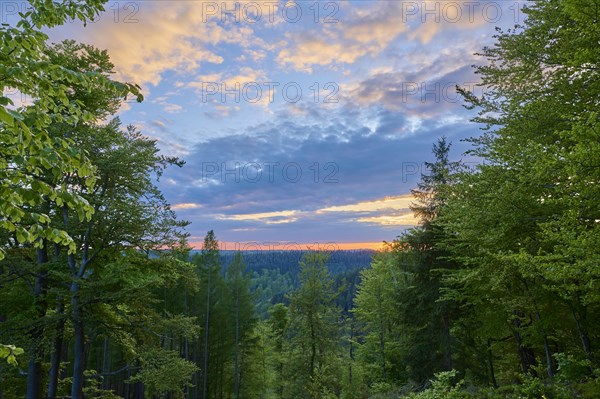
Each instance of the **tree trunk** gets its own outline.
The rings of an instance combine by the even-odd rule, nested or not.
[[[236,291],[235,314],[235,353],[234,376],[234,395],[236,399],[239,399],[239,392],[238,369],[238,362],[239,340],[239,293],[237,287],[237,281],[236,284]]]
[[[192,376],[193,392],[193,393],[192,397],[196,399],[199,398],[198,379],[198,371],[195,371]],[[198,366],[198,348],[200,347],[200,343],[199,340],[194,340],[193,347],[193,363]]]
[[[71,285],[71,293],[72,319],[74,334],[73,363],[73,380],[71,392],[71,399],[82,399],[83,397],[84,376],[85,364],[85,338],[83,318],[83,314],[79,300],[79,286],[76,280]]]
[[[126,399],[130,399],[131,384],[124,381],[123,383],[125,388],[124,397]],[[127,368],[127,376],[126,380],[129,380],[131,377],[131,369],[129,368]]]
[[[497,382],[495,377],[495,373],[493,361],[492,342],[491,338],[487,340],[488,350],[488,359],[490,371],[490,377],[494,388],[498,388]]]
[[[208,366],[209,344],[209,329],[210,307],[211,279],[211,274],[210,265],[207,265],[207,271],[208,275],[207,280],[207,302],[206,307],[205,330],[204,360],[203,377],[203,394],[202,398],[205,399],[207,398],[207,380]]]
[[[576,324],[577,329],[582,345],[584,352],[588,358],[593,361],[592,353],[591,348],[591,342],[588,334],[582,323],[585,319],[584,314],[585,316],[585,312],[580,312],[580,317],[577,316],[577,312],[572,304],[570,304],[571,313],[574,320]]]
[[[377,298],[378,300],[379,324],[379,338],[381,362],[383,381],[387,382],[386,358],[385,353],[385,328],[383,318],[382,303],[382,299],[378,292]]]
[[[444,363],[446,371],[450,371],[453,367],[452,356],[451,344],[450,325],[450,320],[449,316],[446,311],[443,317],[443,337]]]
[[[541,316],[538,305],[536,299],[531,292],[528,285],[525,280],[525,286],[534,306],[536,318],[540,326],[543,338],[543,343],[546,360],[546,369],[548,377],[552,379],[553,378],[552,363],[552,358],[545,329],[541,320]]]
[[[223,360],[220,355],[219,358],[219,399],[223,399],[223,382],[224,368],[224,364]],[[219,345],[219,348],[221,348],[221,345]]]
[[[311,317],[310,321],[311,341],[311,347],[310,368],[310,373],[311,381],[314,375],[314,374],[316,351],[316,336],[313,322]]]
[[[109,375],[108,375],[110,367],[109,368],[110,362],[110,348],[108,336],[104,338],[103,346],[102,367],[103,379],[101,387],[106,390],[110,388],[109,379]]]
[[[353,326],[353,321],[354,320],[350,319],[350,342],[349,355],[350,359],[349,366],[349,383],[352,387],[353,377],[352,364],[354,363],[353,342],[354,338],[353,331],[354,333]]]
[[[163,319],[166,319],[167,315],[167,289],[165,285],[163,288],[163,316],[162,314]],[[167,331],[165,330],[161,338],[161,348],[166,349],[166,343]]]
[[[195,371],[192,375],[192,384],[193,386],[191,392],[192,392],[191,397],[194,399],[200,399],[199,380],[199,372]],[[201,346],[201,341],[199,336],[198,338],[193,340],[192,347],[192,360],[195,365],[199,366],[199,353]],[[193,305],[193,310],[192,314],[197,318],[198,314],[197,302],[196,300],[192,301]]]
[[[532,348],[528,347],[524,347],[521,334],[520,335],[521,322],[517,317],[513,321],[514,328],[513,330],[513,334],[517,342],[519,356],[522,369],[524,373],[537,377],[537,374],[533,368],[536,364],[535,354]],[[517,315],[517,312],[513,312],[513,314]]]
[[[186,361],[189,361],[189,340],[186,334],[184,342],[184,357]],[[186,287],[184,290],[184,316],[187,317],[188,315],[188,292]],[[185,398],[189,398],[189,386],[186,384],[184,388],[184,396]]]
[[[53,346],[53,352],[51,356],[51,362],[49,375],[48,392],[48,398],[53,399],[56,397],[57,393],[60,368],[60,363],[62,355],[65,322],[64,309],[64,301],[62,297],[58,297],[57,300],[57,305],[56,312],[59,318],[57,322]]]
[[[29,348],[29,356],[27,382],[26,399],[38,399],[42,397],[41,389],[42,367],[42,362],[43,352],[41,342],[43,338],[44,330],[42,320],[46,313],[47,304],[45,299],[47,280],[47,271],[44,266],[48,261],[47,251],[45,247],[37,250],[37,269],[33,294],[37,320],[34,320],[34,324],[29,333],[31,340]]]
[[[240,378],[241,380],[241,399],[244,399],[245,387],[244,371],[245,357],[245,348],[242,348],[241,368]]]

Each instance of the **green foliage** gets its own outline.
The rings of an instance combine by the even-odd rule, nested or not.
[[[341,393],[341,368],[339,343],[341,328],[341,313],[334,303],[338,293],[333,288],[333,281],[327,270],[326,263],[329,255],[321,252],[312,252],[304,255],[300,263],[300,287],[290,295],[289,320],[285,324],[285,339],[281,349],[286,359],[281,358],[283,368],[281,378],[286,383],[281,386],[281,396],[303,398],[326,398]],[[282,304],[276,308],[272,314],[272,326],[277,334],[287,318]]]
[[[487,347],[488,378],[493,384],[514,382],[514,364],[529,376],[514,391],[526,397],[552,396],[561,397],[563,384],[554,385],[553,381],[589,380],[596,363],[591,343],[597,340],[598,321],[589,316],[598,311],[597,290],[592,288],[597,280],[598,247],[600,211],[598,204],[598,168],[594,166],[599,155],[597,106],[600,93],[598,74],[598,54],[588,50],[600,37],[597,29],[599,1],[553,0],[530,2],[525,9],[527,17],[523,25],[497,35],[497,44],[482,51],[487,62],[477,69],[487,90],[480,99],[466,93],[466,100],[480,112],[475,121],[484,123],[487,131],[482,137],[470,140],[476,145],[472,152],[486,160],[476,171],[461,174],[439,219],[446,234],[439,246],[450,252],[451,258],[463,265],[445,274],[443,297],[468,303],[473,308],[460,321],[472,326],[480,351]],[[563,395],[578,395],[569,391]]]
[[[75,210],[81,220],[89,220],[94,210],[81,196],[72,194],[58,180],[65,174],[78,175],[84,185],[91,188],[95,182],[94,168],[90,161],[69,136],[51,136],[49,129],[55,123],[67,125],[71,127],[93,123],[98,116],[94,109],[88,109],[82,101],[69,95],[81,88],[91,90],[98,88],[109,91],[117,97],[124,98],[130,93],[142,101],[138,86],[114,82],[103,73],[89,70],[81,71],[70,69],[58,60],[48,56],[46,41],[48,37],[40,28],[63,24],[69,17],[86,21],[101,11],[103,2],[98,0],[83,2],[56,2],[33,0],[29,11],[20,14],[21,18],[15,27],[5,24],[0,27],[0,76],[0,140],[3,144],[0,150],[0,196],[4,199],[0,204],[0,229],[15,233],[17,242],[41,247],[46,240],[68,247],[71,253],[77,248],[71,237],[64,229],[49,226],[48,214],[38,212],[33,208],[49,200],[59,206],[64,205]],[[11,98],[5,96],[7,88],[32,98],[32,104],[15,104]],[[0,259],[5,255],[0,247]]]
[[[448,259],[449,252],[437,245],[443,240],[445,233],[439,219],[444,212],[450,197],[451,190],[457,179],[457,174],[461,167],[459,163],[449,161],[450,144],[442,137],[433,147],[435,162],[426,163],[431,173],[422,175],[421,181],[413,192],[418,201],[410,207],[420,218],[420,225],[398,237],[390,247],[390,251],[374,257],[371,268],[363,271],[356,298],[356,308],[354,312],[364,326],[364,342],[358,351],[369,386],[379,382],[397,385],[411,381],[424,384],[436,372],[452,369],[454,362],[463,367],[469,361],[467,353],[473,345],[466,339],[456,340],[456,333],[461,326],[455,321],[464,310],[457,299],[443,297],[443,274],[460,267],[457,263]]]
[[[121,396],[117,395],[111,390],[102,389],[101,387],[104,379],[102,376],[98,375],[97,371],[89,369],[85,371],[84,375],[86,380],[86,385],[83,391],[85,395],[91,397],[101,399],[121,399]]]
[[[16,26],[0,26],[0,91],[10,88],[31,98],[31,103],[17,104],[3,94],[0,99],[0,257],[5,257],[0,266],[3,339],[16,345],[0,345],[2,396],[23,397],[25,383],[20,374],[22,347],[28,348],[30,384],[41,387],[48,369],[65,373],[58,394],[95,397],[142,396],[193,397],[300,398],[410,398],[417,399],[504,398],[560,399],[600,397],[598,353],[600,298],[596,285],[600,277],[600,113],[599,0],[535,0],[528,2],[524,24],[497,34],[497,44],[482,51],[486,61],[477,69],[486,90],[482,98],[463,92],[470,108],[476,108],[487,133],[473,140],[473,154],[485,160],[475,171],[465,171],[449,158],[450,144],[443,137],[432,146],[435,157],[413,193],[418,200],[410,207],[420,218],[421,225],[404,233],[362,273],[352,313],[352,289],[341,299],[344,283],[328,274],[326,253],[303,254],[298,275],[289,271],[296,263],[280,259],[280,270],[256,272],[252,280],[240,253],[223,265],[214,231],[207,233],[202,252],[190,264],[184,222],[179,221],[153,181],[170,165],[183,165],[178,159],[160,156],[155,141],[110,117],[128,94],[142,99],[136,85],[111,81],[112,65],[106,51],[69,41],[50,46],[42,29],[62,24],[70,17],[87,21],[103,9],[101,0],[60,2],[33,0]],[[255,302],[260,314],[269,321],[257,322]]]
[[[593,364],[591,360],[578,358],[571,354],[559,353],[555,353],[554,357],[557,363],[558,378],[560,381],[573,382],[584,380],[590,373]],[[597,375],[597,372],[593,373]]]
[[[414,399],[464,399],[473,397],[462,390],[463,381],[461,380],[457,381],[457,373],[456,369],[451,371],[441,372],[435,374],[435,378],[431,382],[431,387],[421,392],[408,395],[407,398]]]
[[[255,301],[257,314],[266,320],[272,306],[276,305],[276,301],[285,301],[285,295],[293,291],[294,288],[293,279],[290,273],[283,273],[278,269],[268,269],[264,268],[259,272],[254,272],[251,281],[251,290],[256,296]]]
[[[131,127],[124,130],[117,119],[104,123],[129,93],[142,100],[138,86],[111,81],[113,66],[106,52],[70,41],[50,46],[40,28],[63,23],[67,17],[88,19],[101,10],[102,1],[64,2],[33,1],[31,11],[24,14],[16,27],[4,26],[0,28],[2,51],[2,90],[10,88],[33,99],[31,104],[13,104],[8,97],[0,97],[0,137],[3,143],[0,170],[2,249],[9,247],[10,262],[3,263],[8,285],[2,289],[14,299],[21,298],[22,305],[12,306],[6,314],[11,330],[26,332],[15,338],[28,344],[30,354],[28,375],[30,396],[42,396],[41,375],[51,354],[63,345],[67,339],[92,347],[100,334],[105,342],[103,365],[110,372],[110,341],[125,363],[137,357],[142,343],[158,346],[156,329],[173,327],[167,314],[163,325],[161,315],[153,307],[157,302],[155,289],[190,277],[190,270],[167,259],[152,260],[139,251],[161,250],[185,239],[185,222],[179,222],[153,181],[170,164],[182,165],[179,160],[159,155],[156,143]],[[68,382],[75,398],[83,394],[83,352],[74,350],[71,358],[63,359],[79,365]],[[178,322],[173,331],[192,337],[199,335],[193,321],[176,314],[170,316]],[[99,388],[94,380],[88,380],[85,390],[106,396],[106,387]],[[49,369],[58,370],[62,364],[53,362]]]
[[[380,263],[374,263],[372,271],[363,274],[355,315],[364,323],[363,369],[387,371],[394,379],[369,377],[371,389],[383,391],[378,395],[399,395],[393,385],[408,381],[420,383],[439,370],[454,368],[471,384],[501,386],[491,390],[461,389],[448,381],[448,375],[441,373],[429,389],[412,395],[416,397],[532,397],[541,398],[591,397],[583,387],[594,391],[597,364],[598,318],[593,316],[600,310],[597,286],[600,241],[599,140],[600,57],[595,49],[599,40],[598,1],[563,0],[533,1],[525,6],[527,17],[522,26],[498,32],[496,44],[483,50],[484,63],[477,68],[486,91],[480,99],[466,92],[467,107],[480,110],[475,121],[484,124],[485,135],[469,140],[475,145],[471,152],[485,161],[471,172],[448,160],[449,144],[443,139],[434,145],[435,162],[428,164],[431,173],[423,178],[414,192],[417,202],[412,208],[421,219],[420,226],[403,234],[394,242],[395,261],[384,268],[393,284],[377,286],[377,273],[384,277]],[[397,314],[378,318],[384,308],[379,298],[386,297]],[[398,356],[381,361],[391,344],[396,344]],[[385,328],[392,319],[398,326]],[[395,328],[403,333],[393,336]]]
[[[151,397],[164,394],[171,394],[174,398],[179,399],[184,398],[184,387],[191,385],[191,375],[199,369],[192,363],[181,358],[177,352],[157,349],[151,349],[141,354],[141,371],[131,378],[131,382],[143,382],[146,389],[146,394]]]
[[[361,280],[355,299],[355,307],[353,311],[364,330],[364,341],[358,350],[367,383],[375,385],[388,385],[389,375],[393,374],[400,362],[399,344],[402,332],[397,328],[398,318],[398,305],[397,296],[400,291],[406,287],[406,280],[402,273],[394,264],[394,259],[391,253],[381,253],[374,258],[370,269],[364,269],[361,273]]]
[[[0,359],[5,359],[8,364],[16,367],[18,366],[17,357],[18,356],[24,353],[24,349],[13,346],[15,345],[10,345],[0,344]]]
[[[575,389],[564,384],[558,383],[549,383],[537,378],[526,375],[524,375],[522,383],[504,386],[497,389],[479,390],[478,395],[491,399],[499,399],[503,398],[512,399],[557,399],[586,398],[592,398],[593,396],[580,395]]]

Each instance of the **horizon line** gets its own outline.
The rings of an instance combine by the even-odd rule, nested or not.
[[[370,242],[315,242],[309,243],[273,241],[265,241],[261,242],[257,241],[235,242],[220,241],[218,244],[219,250],[226,251],[280,251],[285,250],[292,251],[296,250],[301,251],[320,250],[325,251],[348,250],[374,250],[379,251],[384,250],[386,246],[384,241]],[[193,250],[201,250],[203,242],[201,241],[189,242]]]

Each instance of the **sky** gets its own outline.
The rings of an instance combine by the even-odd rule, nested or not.
[[[496,26],[506,28],[523,21],[521,1],[402,1],[236,1],[164,0],[160,1],[109,1],[105,12],[85,27],[76,21],[47,32],[54,43],[69,38],[107,50],[115,67],[114,79],[139,84],[143,89],[144,103],[126,102],[118,114],[123,123],[135,125],[142,133],[156,140],[163,154],[178,156],[187,162],[182,168],[170,167],[157,184],[180,218],[190,221],[190,242],[196,245],[211,228],[224,248],[276,247],[292,249],[306,245],[331,249],[378,248],[418,222],[410,212],[410,190],[416,186],[421,173],[428,173],[423,163],[432,160],[431,145],[443,135],[453,143],[452,159],[475,162],[463,153],[471,147],[461,140],[480,134],[480,127],[469,121],[475,113],[464,108],[455,85],[483,94],[472,65],[486,62],[475,53],[492,44]],[[1,0],[2,22],[26,6],[25,2]]]

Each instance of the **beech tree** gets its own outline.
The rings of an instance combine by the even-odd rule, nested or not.
[[[464,92],[469,107],[480,111],[475,121],[485,124],[487,131],[482,137],[471,140],[475,146],[472,152],[486,160],[475,173],[463,176],[463,183],[458,185],[443,217],[446,231],[446,246],[465,267],[449,275],[448,297],[462,298],[479,308],[481,334],[488,334],[488,350],[503,353],[508,341],[513,340],[517,349],[516,358],[524,373],[553,379],[559,367],[558,359],[587,363],[590,374],[595,364],[590,328],[595,324],[588,316],[598,308],[597,295],[589,287],[598,278],[597,269],[588,267],[599,259],[596,244],[599,236],[598,179],[598,106],[600,102],[599,55],[595,49],[600,39],[598,1],[553,0],[530,2],[524,11],[528,16],[523,25],[498,34],[496,44],[481,52],[487,63],[477,68],[487,92],[480,98]],[[493,361],[497,356],[490,356],[490,367]]]
[[[115,112],[121,100],[119,92],[100,81],[87,82],[74,80],[65,97],[96,119],[74,125],[61,117],[50,122],[44,132],[50,138],[77,148],[93,168],[94,184],[89,184],[88,177],[70,170],[39,168],[29,171],[28,176],[35,185],[46,187],[60,187],[61,194],[54,198],[46,192],[42,193],[43,203],[30,202],[24,209],[43,216],[45,227],[69,237],[68,241],[43,239],[36,240],[37,254],[33,274],[32,292],[35,312],[30,324],[29,336],[30,340],[27,397],[36,398],[41,396],[42,362],[44,351],[42,343],[47,336],[54,337],[48,389],[48,397],[57,395],[58,375],[65,320],[69,320],[74,330],[72,397],[82,397],[86,364],[86,311],[90,310],[89,298],[85,299],[87,289],[97,284],[95,276],[102,275],[102,265],[111,264],[111,257],[119,257],[123,250],[129,248],[147,251],[171,245],[185,235],[182,230],[186,223],[177,221],[174,214],[152,181],[168,165],[181,164],[177,159],[160,156],[155,142],[144,137],[131,126],[123,132],[118,118],[102,126],[96,122]],[[106,53],[89,46],[68,41],[45,49],[45,57],[53,64],[77,74],[87,74],[90,69],[99,77],[107,79],[113,68]],[[54,78],[57,86],[71,83],[71,75]],[[25,242],[19,236],[8,242],[16,249]],[[28,279],[27,273],[14,268],[15,273]],[[50,319],[57,322],[48,326],[48,312],[54,312]],[[57,278],[70,284],[68,292]],[[73,206],[73,201],[85,204],[85,208]],[[52,253],[48,248],[53,240],[54,244]],[[70,311],[70,317],[66,318],[65,309]],[[56,302],[56,309],[51,305],[50,300]],[[53,154],[44,153],[51,160]]]
[[[60,202],[76,210],[80,219],[89,219],[93,211],[83,198],[69,194],[64,186],[41,181],[34,177],[44,174],[59,178],[64,174],[78,174],[86,185],[93,186],[95,178],[92,166],[84,153],[80,152],[68,136],[51,136],[48,131],[49,126],[57,122],[72,126],[93,121],[98,116],[70,94],[74,87],[82,87],[92,90],[99,87],[111,92],[116,97],[124,98],[131,93],[141,102],[142,98],[137,85],[120,83],[109,79],[103,72],[73,70],[49,58],[46,49],[47,35],[40,29],[63,24],[70,18],[86,22],[104,10],[102,0],[53,2],[33,0],[28,3],[32,9],[22,14],[16,26],[4,25],[0,27],[0,46],[2,50],[0,57],[0,140],[3,144],[0,149],[0,195],[3,199],[0,205],[0,229],[13,233],[14,239],[21,243],[30,243],[41,249],[45,241],[68,245],[71,251],[75,249],[74,243],[64,229],[50,228],[48,224],[48,215],[30,209],[48,200],[54,203]],[[12,92],[31,98],[32,104],[17,104],[6,94]],[[4,243],[0,250],[0,258],[4,256]]]

